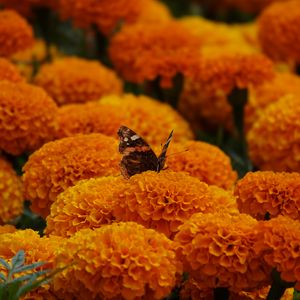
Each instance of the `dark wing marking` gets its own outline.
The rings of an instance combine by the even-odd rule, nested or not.
[[[164,165],[165,165],[166,157],[166,153],[170,143],[172,139],[173,134],[173,130],[172,130],[165,144],[164,145],[161,153],[158,157],[157,172],[158,172],[163,169]]]

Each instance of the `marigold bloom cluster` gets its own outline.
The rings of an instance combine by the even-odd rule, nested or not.
[[[300,111],[300,103],[299,96],[285,96],[275,103],[269,105],[259,117],[247,134],[247,138],[250,157],[255,165],[262,170],[285,171],[300,171],[299,153],[300,149],[299,142],[300,121],[299,117]]]
[[[188,141],[186,142],[170,144],[170,149],[168,150],[167,163],[168,168],[174,171],[182,171],[186,172],[190,175],[198,178],[202,181],[210,185],[215,185],[225,189],[231,189],[233,186],[237,178],[237,173],[232,168],[230,159],[222,150],[217,147],[204,142],[196,141]]]
[[[85,179],[119,174],[119,162],[121,157],[117,150],[118,148],[117,142],[114,138],[99,134],[91,134],[89,135],[80,135],[65,138],[48,143],[44,145],[30,156],[23,169],[24,173],[23,178],[26,199],[31,201],[33,210],[45,217],[49,214],[51,203],[55,201],[57,195],[80,180]]]
[[[291,1],[285,1],[272,4],[264,10],[258,21],[259,30],[258,35],[264,52],[274,60],[300,63],[300,39],[299,35],[300,19],[300,6],[298,0],[293,0]]]
[[[74,261],[75,264],[67,268],[55,277],[54,282],[54,289],[64,295],[68,294],[75,295],[80,299],[110,298],[119,299],[161,299],[165,297],[169,294],[176,283],[176,275],[181,273],[181,265],[177,259],[173,247],[173,242],[168,239],[162,234],[150,229],[147,229],[140,225],[133,222],[115,223],[111,225],[106,225],[93,231],[89,229],[84,229],[78,232],[65,243],[58,251],[58,266],[63,266]]]
[[[129,180],[124,180],[115,187],[113,191],[113,197],[119,203],[114,209],[113,214],[117,221],[133,221],[141,224],[148,228],[153,228],[171,238],[178,230],[178,226],[191,217],[194,213],[199,212],[234,211],[237,213],[235,200],[231,194],[221,189],[216,190],[214,186],[212,191],[208,185],[201,181],[184,173],[168,171],[166,170],[159,173],[151,171],[146,172],[132,176]]]
[[[1,108],[0,113],[0,149],[14,155],[18,155],[25,151],[32,151],[38,148],[48,141],[53,139],[56,124],[55,119],[57,111],[57,107],[55,103],[47,94],[43,89],[35,86],[23,83],[14,83],[6,81],[0,81],[0,104]]]
[[[300,260],[300,222],[297,220],[293,220],[285,216],[279,216],[268,221],[260,222],[258,229],[259,233],[259,238],[255,248],[258,253],[262,251],[264,259],[268,265],[277,270],[281,275],[281,279],[287,282],[296,282],[295,289],[299,289],[300,283],[300,276],[299,272]]]
[[[199,287],[204,288],[227,287],[231,290],[236,290],[257,288],[268,282],[269,273],[271,269],[264,264],[259,254],[255,253],[253,249],[257,234],[255,228],[257,221],[248,215],[244,214],[231,215],[227,213],[210,213],[206,214],[200,213],[195,214],[179,228],[174,240],[178,246],[178,254],[184,264],[184,271],[189,272],[190,277],[196,281]]]
[[[193,133],[190,128],[188,123],[182,118],[178,112],[168,105],[157,101],[146,96],[136,96],[131,94],[127,94],[123,96],[108,96],[101,99],[100,103],[113,106],[115,110],[126,114],[127,122],[125,125],[135,131],[147,141],[151,145],[161,145],[166,139],[171,130],[174,130],[174,134],[173,141],[180,142],[193,139],[194,137]]]
[[[71,18],[76,25],[80,27],[87,27],[92,25],[96,25],[100,31],[107,35],[111,33],[118,26],[119,22],[124,21],[130,23],[136,21],[144,6],[150,0],[99,0],[60,0],[59,13],[63,19],[67,19]]]
[[[33,33],[32,29],[25,19],[18,14],[12,10],[2,10],[0,13],[0,56],[9,56],[18,51],[25,49],[33,44]]]
[[[0,188],[0,224],[4,224],[13,218],[21,214],[23,207],[23,188],[20,180],[16,174],[12,167],[7,161],[0,157],[0,183],[1,181]]]
[[[114,219],[112,212],[114,208],[118,203],[116,198],[111,197],[115,186],[119,184],[120,177],[115,177],[109,176],[107,177],[92,178],[90,179],[80,181],[73,186],[68,188],[58,196],[55,202],[51,206],[51,210],[50,214],[47,218],[47,222],[46,233],[59,236],[64,236],[69,237],[81,229],[88,228],[94,229],[100,227],[105,224],[110,224]]]
[[[16,231],[17,229],[12,225],[0,225],[0,234],[8,233],[12,233]]]
[[[275,77],[272,80],[264,82],[263,84],[250,88],[250,92],[248,102],[245,107],[245,123],[248,130],[251,126],[257,119],[260,114],[263,114],[264,109],[270,104],[275,102],[279,100],[280,98],[289,94],[300,95],[300,77],[291,73],[284,72],[282,73],[277,73]]]
[[[232,109],[227,98],[234,88],[243,89],[251,86],[260,84],[273,78],[274,74],[273,65],[269,59],[260,54],[248,54],[226,53],[224,54],[219,52],[217,55],[208,55],[202,58],[201,63],[195,67],[195,74],[190,78],[186,80],[179,104],[179,108],[185,117],[192,122],[199,122],[199,119],[203,121],[205,125],[223,125],[229,129],[232,127]]]
[[[268,212],[270,218],[280,215],[284,215],[294,219],[300,219],[300,173],[276,173],[269,171],[259,171],[261,172],[247,173],[243,179],[239,180],[235,188],[235,195],[237,199],[238,208],[242,213],[246,213],[254,217],[259,220],[263,220]]]
[[[53,98],[60,105],[68,103],[88,102],[89,101],[98,100],[101,96],[114,93],[118,94],[122,92],[122,84],[113,71],[108,69],[96,61],[91,61],[75,57],[68,57],[55,60],[53,63],[43,65],[35,78],[34,82],[45,89]]]
[[[149,24],[139,23],[130,26],[126,26],[111,39],[109,51],[111,59],[118,72],[128,81],[137,83],[141,83],[159,78],[162,87],[167,88],[172,87],[172,78],[179,73],[185,75],[190,74],[194,64],[199,61],[199,54],[200,40],[180,24],[175,22],[170,21],[165,23]]]
[[[8,60],[4,58],[0,58],[0,81],[5,80],[7,80],[13,82],[20,82],[24,81],[24,80],[15,65],[14,65]]]
[[[117,109],[111,105],[104,104],[100,102],[89,102],[82,104],[70,104],[61,106],[58,111],[57,118],[58,127],[56,133],[56,138],[61,138],[74,135],[80,133],[84,134],[95,133],[101,133],[110,136],[115,137],[118,130],[121,125],[130,122],[130,118],[127,114],[127,111],[121,108]]]

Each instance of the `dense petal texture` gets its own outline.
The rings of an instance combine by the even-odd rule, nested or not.
[[[63,247],[58,250],[58,255],[57,260],[60,267],[74,261],[76,263],[66,269],[54,279],[54,289],[62,295],[73,295],[80,299],[102,299],[106,298],[123,299],[161,299],[169,294],[176,283],[176,275],[181,273],[181,265],[177,259],[173,247],[173,242],[168,239],[163,235],[151,229],[147,229],[140,225],[133,222],[126,223],[115,223],[111,225],[106,225],[95,230],[85,229],[78,232],[65,243]]]
[[[300,166],[299,154],[300,152],[300,137],[299,133],[300,129],[300,121],[299,117],[300,111],[300,97],[287,96],[282,98],[278,101],[268,106],[253,125],[247,135],[250,157],[256,166],[262,170],[285,171],[300,171]]]
[[[299,290],[300,280],[300,222],[297,220],[293,220],[285,216],[279,216],[268,221],[261,221],[259,225],[259,238],[254,250],[258,252],[262,252],[264,260],[273,268],[275,268],[280,273],[283,280],[287,282],[296,282],[295,288]]]
[[[210,185],[215,185],[225,189],[231,189],[233,186],[237,178],[237,173],[232,168],[230,158],[221,150],[217,147],[200,141],[188,141],[186,142],[171,144],[167,157],[167,167],[174,171],[182,171],[186,172],[190,175],[196,177]]]
[[[23,189],[21,181],[16,174],[12,167],[5,159],[0,157],[0,224],[6,223],[13,218],[21,214],[23,210]]]
[[[32,203],[32,209],[45,217],[49,213],[51,203],[54,202],[58,194],[65,190],[67,187],[72,186],[79,180],[103,176],[115,175],[116,176],[120,174],[119,167],[120,155],[118,152],[117,140],[111,137],[108,137],[101,134],[92,134],[88,135],[79,135],[58,140],[46,144],[30,156],[24,167],[24,173],[23,178],[25,191],[25,195]]]
[[[198,38],[192,34],[180,24],[172,21],[164,23],[149,24],[145,26],[144,22],[129,26],[126,26],[112,38],[109,50],[112,61],[118,71],[126,80],[137,83],[142,83],[145,81],[151,81],[157,78],[160,79],[161,86],[167,88],[172,86],[172,79],[176,74],[180,73],[185,75],[189,74],[194,64],[198,61],[200,42]]]
[[[241,212],[249,214],[257,219],[262,220],[266,217],[266,213],[270,218],[280,215],[284,215],[294,219],[300,220],[300,173],[277,173],[269,171],[260,171],[262,172],[247,173],[245,177],[238,182],[235,188],[235,194],[237,198],[238,207]]]
[[[60,105],[69,103],[73,103],[93,101],[97,100],[104,95],[109,94],[120,94],[122,91],[122,83],[113,71],[107,68],[97,61],[91,61],[75,57],[67,57],[65,58],[60,58],[51,63],[43,65],[35,78],[34,82],[45,89],[53,98]]]
[[[271,270],[263,261],[259,254],[254,251],[254,244],[257,239],[257,232],[255,228],[257,225],[257,221],[248,215],[244,214],[229,215],[225,213],[211,214],[196,213],[179,228],[174,240],[178,245],[178,254],[184,263],[184,271],[189,272],[190,277],[196,281],[199,287],[204,288],[227,287],[231,290],[252,289],[267,283]]]
[[[100,103],[113,106],[120,115],[124,114],[127,119],[126,123],[121,125],[125,125],[135,131],[151,145],[160,145],[165,142],[169,133],[174,129],[174,134],[173,141],[181,142],[195,138],[190,128],[188,123],[181,117],[179,113],[170,106],[143,95],[139,96],[136,96],[132,94],[127,94],[123,96],[108,96],[101,99]]]
[[[8,60],[4,58],[0,58],[0,81],[5,80],[7,80],[13,82],[20,82],[24,81],[24,79],[21,75],[18,69]]]
[[[61,236],[72,236],[73,234],[81,229],[88,228],[94,229],[110,223],[115,219],[112,213],[113,210],[118,203],[117,198],[112,197],[113,191],[115,186],[118,185],[121,178],[109,176],[107,177],[102,177],[80,181],[73,186],[68,188],[57,197],[56,201],[52,204],[50,214],[47,218],[47,222],[46,233]]]
[[[33,33],[32,29],[25,19],[12,10],[2,10],[0,13],[0,56],[9,56],[18,51],[25,49],[33,44]]]
[[[275,60],[300,63],[300,38],[299,34],[300,20],[300,4],[298,0],[293,0],[291,1],[285,1],[273,4],[264,10],[259,19],[259,38],[263,49],[268,56]]]
[[[178,226],[184,222],[197,212],[213,212],[218,211],[237,212],[235,199],[230,193],[216,187],[211,187],[195,178],[183,173],[178,173],[166,170],[159,173],[151,171],[146,172],[132,176],[129,180],[124,180],[115,187],[113,191],[113,197],[118,200],[118,205],[114,209],[113,214],[117,221],[134,221],[143,225],[148,228],[152,228],[167,235],[169,237],[173,237],[178,230]]]
[[[35,86],[23,83],[14,83],[6,81],[0,81],[0,149],[14,155],[18,155],[25,151],[31,151],[35,150],[41,146],[46,142],[52,140],[55,132],[57,107],[55,103],[47,94],[43,89]]]

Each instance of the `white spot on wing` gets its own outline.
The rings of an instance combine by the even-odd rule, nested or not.
[[[124,141],[127,142],[128,140],[127,136],[126,138],[125,136]]]
[[[141,137],[137,135],[133,135],[132,137],[131,135],[131,140],[134,141],[140,138]]]

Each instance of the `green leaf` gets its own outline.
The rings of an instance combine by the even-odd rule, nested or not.
[[[6,281],[6,276],[4,274],[0,273],[0,280]],[[0,299],[1,299],[1,298],[0,297]]]
[[[37,268],[46,264],[46,262],[38,262],[28,265],[21,266],[13,270],[12,271],[11,273],[13,274],[22,272],[36,269]]]
[[[21,250],[16,253],[16,254],[12,259],[11,265],[12,269],[12,274],[14,269],[19,267],[23,265],[25,261],[25,254],[24,250]]]
[[[300,300],[300,292],[295,290],[294,289],[293,300]]]
[[[4,266],[7,270],[11,270],[11,267],[4,259],[0,258],[0,264]]]

